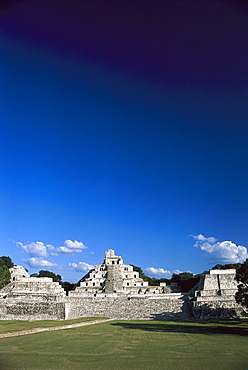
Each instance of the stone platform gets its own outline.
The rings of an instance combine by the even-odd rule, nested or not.
[[[192,318],[205,319],[214,317],[227,318],[245,315],[244,309],[235,302],[235,294],[237,290],[236,270],[211,270],[202,276],[200,282],[192,293],[178,293],[178,287],[162,283],[158,286],[151,286],[140,278],[139,273],[134,270],[132,265],[124,264],[121,256],[116,256],[113,250],[107,250],[103,263],[94,267],[80,282],[79,286],[67,295],[59,283],[53,282],[51,278],[42,278],[30,277],[25,269],[21,266],[14,266],[11,270],[11,283],[0,290],[0,319],[12,320],[71,319],[83,317],[108,317],[114,319],[136,320],[141,319],[187,319]]]

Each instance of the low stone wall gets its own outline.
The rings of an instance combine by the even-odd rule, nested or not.
[[[11,320],[45,320],[71,319],[83,317],[107,317],[117,319],[186,319],[190,313],[190,308],[187,294],[174,293],[161,296],[152,295],[144,296],[137,295],[135,296],[119,296],[112,294],[97,297],[78,296],[66,297],[60,301],[41,296],[35,296],[24,299],[21,297],[9,298],[0,300],[0,319]]]
[[[162,320],[177,319],[186,319],[190,318],[199,319],[222,318],[233,318],[239,316],[246,316],[245,311],[230,297],[207,297],[209,300],[192,301],[187,294],[181,294],[174,293],[162,296],[122,296],[88,297],[67,297],[63,300],[59,301],[42,298],[30,300],[13,299],[0,299],[0,319],[5,320],[52,320],[71,319],[83,317],[108,317],[113,319],[134,320],[149,320],[158,319]]]
[[[169,294],[162,297],[154,296],[133,296],[125,297],[127,296],[119,297],[108,296],[102,297],[79,297],[75,298],[71,297],[68,302],[67,314],[67,318],[70,319],[81,317],[88,317],[92,316],[107,317],[117,319],[165,319],[187,318],[189,314],[189,309],[187,296],[182,294],[172,293],[174,294]]]
[[[65,303],[63,302],[20,302],[8,300],[7,302],[0,302],[0,319],[9,320],[55,320],[66,319],[65,308]]]
[[[228,300],[212,299],[209,301],[197,301],[193,302],[193,318],[198,319],[204,320],[217,318],[220,319],[229,319],[237,317],[248,317],[242,306],[238,305],[235,300],[232,299]]]

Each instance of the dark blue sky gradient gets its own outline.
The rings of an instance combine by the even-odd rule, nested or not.
[[[214,1],[48,1],[35,1],[4,2],[0,12],[2,49],[1,54],[2,105],[1,112],[1,199],[2,207],[0,240],[3,247],[3,254],[12,254],[16,264],[25,258],[7,238],[23,242],[40,241],[58,246],[66,239],[82,240],[95,255],[86,252],[63,259],[63,274],[69,279],[76,279],[67,266],[69,262],[85,261],[91,264],[101,263],[104,249],[113,248],[128,261],[144,268],[150,266],[199,272],[211,266],[200,249],[192,248],[193,242],[187,235],[200,233],[247,246],[248,231],[247,162],[248,117],[247,92],[248,79],[247,62],[248,12],[244,2]]]

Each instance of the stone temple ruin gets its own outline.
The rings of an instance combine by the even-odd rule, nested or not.
[[[244,315],[243,309],[235,302],[235,294],[237,290],[237,283],[235,279],[236,270],[211,270],[202,277],[199,283],[191,292],[185,293],[180,292],[177,286],[160,282],[160,286],[151,286],[140,278],[138,272],[134,271],[132,265],[124,264],[121,257],[115,255],[114,250],[109,249],[105,253],[105,257],[103,263],[94,267],[80,282],[76,289],[66,293],[59,283],[53,282],[52,278],[44,278],[30,277],[26,270],[21,266],[15,266],[10,269],[11,275],[11,282],[0,290],[0,319],[10,320],[14,319],[29,320],[52,319],[70,319],[82,317],[102,316],[119,319],[182,319],[197,318],[202,319],[216,317],[232,317]]]
[[[147,282],[143,281],[139,276],[138,272],[134,271],[132,265],[124,264],[122,257],[114,255],[114,250],[109,249],[105,253],[105,258],[102,265],[97,265],[84,277],[80,283],[80,287],[76,288],[75,293],[76,295],[79,291],[82,297],[82,292],[86,296],[94,294],[95,295],[110,294],[115,295],[146,294],[150,293],[154,294],[167,293],[171,293],[173,289],[173,286],[166,286],[166,283],[161,283],[160,287],[156,286],[149,286]]]
[[[194,316],[199,318],[203,317],[204,318],[214,316],[219,316],[232,317],[236,315],[242,316],[243,311],[241,307],[236,303],[235,298],[235,294],[237,291],[236,270],[234,269],[218,270],[220,269],[214,269],[202,276],[194,292],[194,298],[192,301],[193,306]]]
[[[15,266],[10,268],[11,278],[11,282],[0,290],[0,319],[19,319],[27,320],[32,319],[36,320],[43,319],[61,319],[65,318],[65,303],[64,301],[66,294],[64,290],[58,282],[53,282],[52,278],[43,277],[45,278],[30,277],[26,270],[21,266]]]

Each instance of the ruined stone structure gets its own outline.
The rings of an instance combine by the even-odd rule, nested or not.
[[[151,286],[140,278],[139,273],[134,270],[132,265],[124,264],[121,257],[115,255],[114,250],[110,249],[106,251],[103,263],[94,267],[80,282],[79,286],[67,296],[62,287],[50,278],[42,278],[30,277],[25,269],[21,266],[15,266],[10,269],[12,282],[0,290],[0,319],[21,319],[28,320],[51,319],[69,319],[81,317],[102,316],[119,319],[177,319],[219,317],[232,317],[237,314],[242,315],[243,311],[236,303],[234,295],[237,290],[237,283],[235,279],[235,270],[212,270],[203,276],[195,290],[190,293],[179,293],[177,286],[167,286],[164,282],[157,286]]]
[[[114,251],[110,249],[105,252],[105,259],[101,265],[96,265],[93,270],[90,271],[89,276],[80,283],[80,287],[76,289],[75,293],[80,292],[88,294],[95,294],[104,293],[108,294],[114,293],[123,294],[134,293],[138,293],[139,290],[144,289],[148,286],[148,283],[139,278],[139,273],[133,271],[133,267],[131,265],[123,264],[123,259],[119,256],[115,256]]]
[[[200,281],[197,288],[194,293],[193,308],[194,316],[197,318],[220,317],[234,317],[237,315],[242,316],[244,310],[236,302],[235,297],[235,293],[237,292],[236,269],[229,269],[223,270],[215,269],[210,271],[201,277]]]
[[[43,278],[30,277],[26,270],[21,266],[15,266],[10,269],[11,277],[11,282],[0,290],[0,319],[19,319],[28,320],[32,319],[36,320],[43,319],[65,319],[65,301],[64,301],[66,294],[64,290],[58,282],[53,282],[52,278],[43,277]]]
[[[149,319],[158,317],[163,318],[169,318],[176,317],[185,318],[188,314],[188,304],[187,295],[180,293],[173,293],[179,290],[174,286],[166,286],[165,282],[157,286],[150,286],[139,277],[139,273],[133,270],[133,266],[123,263],[122,257],[114,255],[114,250],[109,249],[105,253],[105,259],[101,265],[96,265],[82,280],[79,287],[69,293],[69,297],[68,318],[73,318],[87,316],[104,316],[125,319]]]
[[[78,292],[82,296],[109,294],[127,295],[134,294],[146,294],[151,293],[153,294],[170,293],[178,289],[174,286],[167,286],[166,283],[161,283],[160,287],[156,286],[149,286],[147,282],[143,281],[139,276],[139,272],[133,270],[133,265],[124,264],[122,257],[114,255],[114,250],[109,249],[105,253],[105,259],[101,265],[97,265],[89,272],[88,276],[84,277],[80,283],[80,287],[76,288],[75,292],[70,292],[70,296],[79,296]]]

